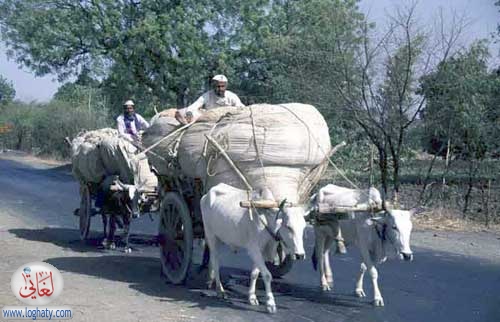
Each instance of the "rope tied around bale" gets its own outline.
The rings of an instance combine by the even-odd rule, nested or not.
[[[254,146],[255,146],[256,155],[261,167],[265,185],[267,186],[267,178],[265,169],[260,152],[258,147],[255,129],[256,128],[255,121],[253,115],[253,110],[250,106],[250,116],[252,124],[252,129]]]

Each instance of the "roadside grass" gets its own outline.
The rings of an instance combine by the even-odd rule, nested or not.
[[[469,176],[469,163],[463,160],[451,160],[447,172],[444,159],[436,159],[430,173],[428,168],[432,160],[422,160],[412,159],[402,161],[400,178],[401,182],[399,200],[402,208],[407,209],[419,206],[423,207],[427,210],[414,219],[416,229],[459,230],[468,230],[472,231],[489,230],[500,231],[500,160],[496,159],[484,160],[477,164],[477,170],[473,176]],[[375,163],[374,168],[371,172],[367,163],[356,160],[346,160],[338,159],[337,167],[342,170],[343,174],[330,167],[318,186],[320,187],[328,183],[349,187],[353,187],[352,183],[358,187],[367,187],[371,184],[380,189],[380,180],[379,171]],[[468,210],[464,214],[465,197],[471,185]]]

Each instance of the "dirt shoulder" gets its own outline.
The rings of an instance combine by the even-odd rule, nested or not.
[[[71,162],[66,160],[58,160],[45,157],[38,157],[21,151],[7,150],[0,150],[0,158],[7,159],[37,167],[55,167],[66,166],[71,164]]]
[[[169,288],[167,295],[165,285],[158,273],[158,263],[155,257],[143,260],[129,256],[102,254],[97,253],[95,246],[86,246],[74,238],[74,232],[69,233],[59,230],[49,238],[43,236],[51,227],[38,227],[22,221],[4,209],[0,209],[0,243],[2,247],[0,267],[0,307],[12,305],[22,305],[11,292],[10,282],[13,272],[22,265],[34,261],[45,261],[57,267],[62,273],[65,285],[62,295],[50,304],[56,306],[68,306],[72,308],[74,316],[72,321],[190,321],[197,320],[210,321],[210,318],[200,318],[202,311],[183,299],[189,298],[188,289]]]

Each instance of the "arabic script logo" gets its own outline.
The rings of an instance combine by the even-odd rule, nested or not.
[[[44,262],[31,262],[20,267],[15,271],[11,279],[11,289],[15,296],[21,301],[29,305],[44,305],[49,303],[61,294],[64,286],[63,277],[56,267]]]

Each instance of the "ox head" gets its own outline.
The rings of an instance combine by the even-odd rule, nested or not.
[[[137,219],[140,215],[140,204],[143,200],[142,199],[141,187],[139,186],[127,184],[122,183],[119,179],[115,179],[113,183],[110,187],[110,191],[114,192],[114,197],[118,199],[119,204],[123,206],[122,210],[126,212],[126,215]]]
[[[296,259],[305,259],[305,252],[303,242],[304,230],[306,226],[305,218],[306,212],[302,207],[286,207],[286,200],[282,201],[277,215],[278,233],[284,245],[285,251],[290,254]]]
[[[382,212],[382,216],[370,219],[376,224],[377,233],[382,240],[387,241],[392,245],[391,249],[402,259],[409,261],[413,260],[413,254],[410,245],[410,239],[412,228],[411,218],[416,211],[417,210],[389,210],[385,212]]]
[[[369,204],[371,208],[375,208],[380,209],[382,208],[382,198],[380,193],[379,190],[374,187],[370,187],[368,192],[369,198]]]

